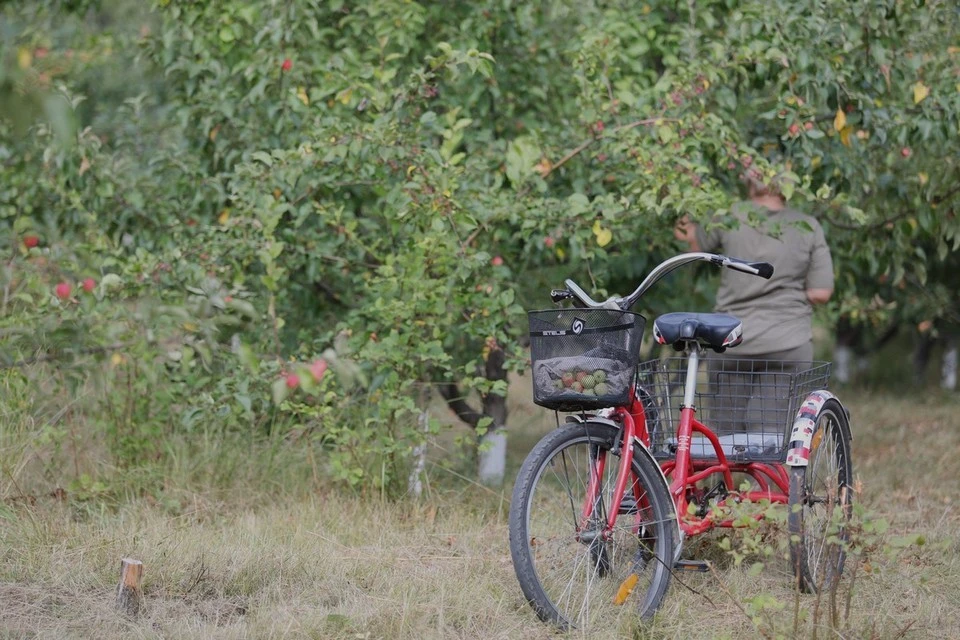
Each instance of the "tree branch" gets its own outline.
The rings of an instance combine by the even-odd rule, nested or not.
[[[45,354],[23,359],[18,361],[11,361],[0,355],[0,369],[7,369],[20,368],[38,363],[58,360],[62,360],[66,356],[87,355],[125,349],[133,345],[133,342],[124,342],[108,345],[82,348],[80,349],[68,349],[52,351]]]
[[[445,400],[448,406],[457,416],[461,420],[474,429],[484,415],[475,409],[468,403],[456,384],[451,382],[443,382],[438,385],[438,391]]]
[[[600,138],[595,136],[584,141],[576,147],[567,153],[555,164],[542,174],[542,178],[546,179],[551,174],[559,168],[578,155]],[[611,131],[616,133],[630,130],[640,126],[647,126],[662,122],[678,122],[679,120],[675,118],[668,118],[657,117],[643,119],[615,127]],[[518,195],[521,197],[527,194],[530,189],[529,185],[521,190]]]
[[[822,219],[826,221],[836,228],[849,231],[870,231],[880,229],[887,225],[907,217],[910,212],[903,212],[890,218],[865,226],[860,226],[838,222],[824,213]]]
[[[939,204],[960,192],[960,183],[954,186],[954,187],[943,194],[934,197],[930,200],[934,204]]]

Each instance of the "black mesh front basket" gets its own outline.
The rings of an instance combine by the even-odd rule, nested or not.
[[[791,428],[798,408],[809,393],[828,387],[831,365],[825,362],[800,362],[751,359],[718,358],[708,355],[700,371],[695,404],[696,418],[715,433],[728,460],[740,462],[762,461],[781,462],[785,460]],[[638,393],[644,402],[653,453],[658,458],[673,457],[676,447],[676,437],[683,400],[687,361],[683,358],[667,358],[640,363],[638,377]],[[695,458],[716,458],[715,450],[706,437],[695,433],[691,441],[691,456]]]
[[[643,316],[626,311],[571,308],[529,312],[533,394],[535,404],[559,411],[581,411],[616,406],[627,406],[630,402],[630,390],[635,378],[640,345],[646,321]]]

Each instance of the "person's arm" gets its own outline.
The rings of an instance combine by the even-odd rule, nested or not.
[[[809,302],[813,305],[824,304],[829,301],[834,289],[809,288],[806,291],[806,296]]]
[[[677,240],[688,244],[691,252],[714,252],[720,250],[723,245],[723,232],[720,228],[715,228],[707,233],[702,226],[691,221],[687,215],[685,215],[678,220],[674,228],[674,235]]]
[[[822,228],[817,224],[814,229],[814,241],[811,253],[811,258],[805,284],[807,300],[813,305],[825,304],[832,295],[834,287],[834,279],[832,259]]]
[[[685,215],[678,220],[674,228],[674,235],[677,240],[688,244],[691,252],[700,252],[701,248],[697,238],[697,226],[689,220],[689,216]]]

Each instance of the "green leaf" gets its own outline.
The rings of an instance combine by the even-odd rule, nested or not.
[[[477,434],[481,436],[485,434],[489,428],[493,423],[493,418],[486,416],[482,416],[478,421],[476,426],[476,430]]]
[[[271,387],[273,404],[279,405],[287,398],[289,391],[285,378],[279,378],[272,383]]]
[[[272,167],[274,161],[270,154],[262,151],[257,151],[251,154],[251,159],[259,161],[268,167]]]
[[[676,134],[670,126],[666,125],[661,125],[656,128],[657,135],[662,143],[666,144],[672,141],[676,138]]]

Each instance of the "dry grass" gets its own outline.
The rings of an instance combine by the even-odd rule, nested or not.
[[[557,633],[538,622],[521,597],[509,558],[506,521],[509,491],[493,492],[463,482],[433,466],[429,493],[422,502],[391,503],[339,493],[319,493],[293,489],[257,491],[249,485],[213,495],[192,495],[174,510],[140,500],[112,507],[44,498],[32,505],[22,502],[0,503],[0,637],[75,638],[495,638],[553,638]],[[925,543],[890,555],[878,553],[857,573],[848,638],[959,638],[960,562],[956,530],[960,519],[960,423],[957,398],[928,395],[915,400],[861,395],[850,389],[843,393],[853,410],[855,471],[864,488],[859,499],[891,522],[890,537],[923,535]],[[710,542],[712,535],[691,548],[720,562],[717,574],[680,576],[697,594],[674,582],[659,620],[651,627],[613,629],[597,637],[738,638],[759,636],[761,631],[791,636],[794,599],[785,561],[769,563],[757,578],[734,566]],[[144,560],[147,609],[138,621],[127,621],[112,610],[112,599],[121,556]],[[527,405],[513,406],[512,461],[515,467],[539,434],[551,426],[552,417]],[[761,592],[773,595],[787,607],[782,613],[760,617],[760,631],[739,608]],[[802,595],[799,608],[808,619],[815,599]]]

